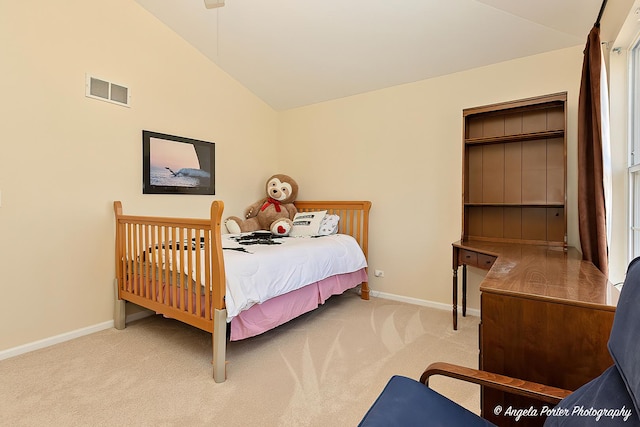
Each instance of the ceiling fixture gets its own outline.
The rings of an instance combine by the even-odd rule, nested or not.
[[[225,2],[225,0],[204,0],[205,6],[208,9],[216,8],[224,6]]]

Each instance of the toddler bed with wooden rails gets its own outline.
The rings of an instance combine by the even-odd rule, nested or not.
[[[213,376],[216,383],[226,380],[225,362],[228,324],[230,328],[229,339],[233,341],[255,336],[316,308],[330,297],[360,285],[361,298],[368,301],[367,262],[369,201],[295,201],[300,216],[308,212],[314,225],[328,219],[333,229],[326,232],[315,231],[323,228],[318,227],[300,237],[276,237],[267,232],[235,235],[222,233],[221,222],[224,206],[221,200],[212,201],[209,219],[176,218],[124,215],[121,202],[114,201],[116,225],[115,248],[116,279],[115,328],[125,328],[125,305],[127,301],[211,333],[213,349]]]

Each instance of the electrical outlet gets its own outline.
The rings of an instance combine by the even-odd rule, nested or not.
[[[376,277],[380,277],[380,278],[384,277],[384,271],[380,270],[375,270],[374,272],[374,276]]]

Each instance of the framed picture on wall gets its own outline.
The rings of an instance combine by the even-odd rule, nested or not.
[[[211,195],[215,194],[215,143],[143,130],[143,194],[202,194]]]

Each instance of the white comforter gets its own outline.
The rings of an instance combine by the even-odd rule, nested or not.
[[[234,235],[222,235],[222,248],[245,248],[246,252],[231,250],[223,250],[226,276],[226,295],[227,321],[241,312],[256,304],[334,275],[356,271],[368,265],[360,247],[354,238],[347,235],[336,234],[314,238],[290,237],[275,240],[282,243],[278,245],[242,245],[233,239]]]

